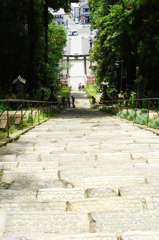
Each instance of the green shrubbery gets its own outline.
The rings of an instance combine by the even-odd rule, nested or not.
[[[150,119],[148,125],[148,126],[153,128],[158,129],[159,127],[159,118],[155,119],[156,120]]]
[[[85,87],[86,93],[88,93],[90,95],[95,95],[93,94],[99,93],[99,92],[98,88],[94,85],[93,84],[89,84]]]
[[[118,112],[117,115],[117,116],[130,121],[133,121],[138,124],[145,125],[147,126],[147,114],[148,110],[147,109],[143,109],[141,110],[136,112],[136,119],[135,116],[135,112],[134,110],[126,112],[122,111]],[[148,127],[156,128],[154,129],[159,129],[159,118],[155,119],[150,119],[149,118]],[[109,109],[107,110],[104,111],[111,114],[112,114],[111,110]]]
[[[50,113],[46,113],[48,112],[46,110],[45,112],[40,114],[38,119],[38,115],[37,114],[33,116],[33,120],[30,112],[28,119],[23,118],[23,129],[28,128],[26,127],[32,126],[32,121],[34,125],[36,123],[39,121],[43,121],[41,120],[55,116],[58,113],[62,111],[64,108],[64,107],[60,105],[56,105],[56,108],[54,108],[54,111]],[[10,134],[17,132],[17,131],[22,129],[22,120],[19,125],[14,125],[14,124],[10,126],[9,131]],[[7,129],[3,130],[1,130],[0,133],[0,139],[7,136]]]

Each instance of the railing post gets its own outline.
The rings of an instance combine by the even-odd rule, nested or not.
[[[127,116],[128,114],[128,101],[126,101],[127,109]]]
[[[38,104],[38,124],[39,122],[39,102]]]
[[[137,106],[137,101],[136,99],[136,103],[135,114],[135,118],[136,120],[136,116]]]
[[[148,107],[147,120],[147,126],[148,124],[149,118],[149,114],[150,104],[150,100],[148,100]]]
[[[44,106],[43,106],[43,120],[44,120]],[[45,105],[45,104],[44,104]]]
[[[117,115],[118,109],[117,104],[118,106],[118,101],[116,104],[116,114],[114,115]]]
[[[22,131],[23,129],[23,102],[21,100],[21,117],[22,127]]]
[[[9,101],[7,99],[7,136],[9,139],[9,124],[10,126],[9,121]]]
[[[33,127],[33,116],[32,105],[32,101],[31,104],[31,113],[32,125]]]
[[[47,105],[47,119],[48,117],[48,103]]]

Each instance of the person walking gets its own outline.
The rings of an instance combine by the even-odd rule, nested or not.
[[[68,96],[68,106],[70,109],[70,98]]]
[[[80,92],[81,88],[81,83],[79,83],[78,85],[78,89]]]
[[[72,107],[75,108],[75,102],[74,104],[75,100],[74,96],[71,96],[72,100]]]

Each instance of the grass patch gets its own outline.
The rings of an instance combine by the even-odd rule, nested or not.
[[[85,88],[86,92],[90,95],[95,95],[93,94],[99,93],[99,90],[92,84],[88,84]]]

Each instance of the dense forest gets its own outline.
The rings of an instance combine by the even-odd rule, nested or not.
[[[147,90],[153,89],[157,90],[159,86],[159,0],[89,0],[89,7],[91,11],[91,29],[98,29],[94,43],[94,47],[92,51],[91,60],[96,63],[95,72],[96,70],[96,77],[99,82],[103,80],[106,77],[112,85],[119,90],[125,91],[127,88],[132,89],[134,86],[134,80],[141,75],[147,82]],[[120,82],[121,69],[123,66],[123,86],[120,90]]]
[[[38,89],[41,85],[47,87],[50,83],[57,80],[60,70],[59,62],[62,55],[62,49],[66,42],[66,32],[64,27],[59,25],[53,21],[53,16],[48,11],[48,7],[58,10],[61,7],[68,9],[68,0],[62,0],[57,1],[51,0],[0,0],[0,85],[2,90],[11,89],[13,80],[19,75],[27,81],[27,91],[30,92],[34,89]]]

